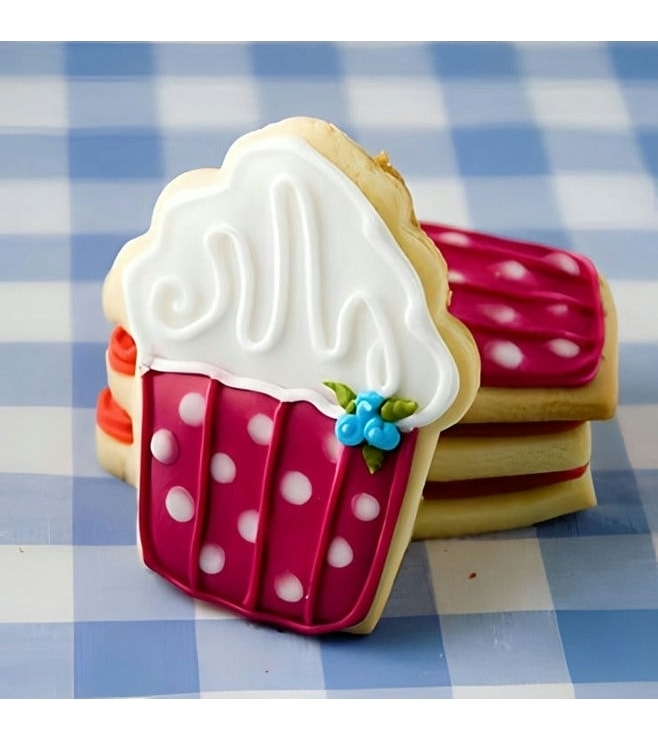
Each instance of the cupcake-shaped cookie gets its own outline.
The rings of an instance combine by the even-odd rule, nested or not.
[[[240,138],[229,150],[221,170],[203,170],[184,174],[167,187],[157,202],[149,231],[123,247],[107,279],[103,296],[107,316],[134,340],[136,367],[132,392],[122,391],[130,408],[138,467],[139,535],[145,563],[184,591],[253,618],[309,634],[336,630],[371,631],[378,620],[409,539],[439,431],[460,419],[476,395],[480,358],[468,330],[446,312],[449,293],[444,260],[416,222],[406,187],[384,158],[372,159],[334,126],[314,119],[290,119]]]

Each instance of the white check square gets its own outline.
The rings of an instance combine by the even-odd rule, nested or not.
[[[658,194],[655,183],[648,176],[634,175],[589,173],[581,173],[570,175],[555,175],[554,180],[555,190],[564,222],[570,229],[624,229],[653,230],[658,229]]]
[[[0,623],[17,622],[25,623],[36,622],[69,622],[73,620],[73,551],[71,546],[48,545],[0,546],[0,591],[3,595],[0,601]]]
[[[617,415],[627,453],[631,464],[634,469],[658,469],[658,405],[652,404],[633,406],[620,406],[617,411]]]
[[[70,284],[62,282],[6,282],[0,284],[0,342],[66,342],[71,340],[71,307]]]
[[[542,126],[549,127],[583,128],[590,129],[628,129],[630,125],[628,112],[618,85],[613,82],[594,79],[561,80],[537,80],[527,83],[527,91],[535,112],[535,117]]]
[[[180,77],[162,80],[157,89],[160,121],[164,127],[205,128],[224,127],[234,127],[245,128],[258,126],[259,108],[255,84],[248,78],[237,77],[215,78]]]
[[[459,178],[408,178],[406,182],[412,196],[415,213],[419,220],[445,224],[457,227],[468,228],[471,224],[468,208],[467,200],[463,185]]]
[[[24,134],[28,129],[65,128],[68,124],[68,105],[65,79],[57,77],[34,77],[25,79],[0,78],[0,127],[20,129]]]
[[[73,468],[71,409],[56,407],[18,407],[0,407],[0,427],[5,431],[0,449],[0,473],[34,473],[46,475],[71,475]]]
[[[413,128],[442,128],[446,126],[446,115],[439,84],[431,78],[424,80],[417,78],[390,77],[384,78],[350,77],[345,82],[351,120],[358,126],[381,128],[398,128],[402,126],[409,126]]]
[[[654,281],[632,280],[609,280],[617,312],[619,342],[626,343],[658,343],[658,283]]]
[[[70,227],[70,194],[69,183],[65,180],[50,180],[26,179],[24,180],[0,180],[0,231],[3,235],[24,234],[46,234],[51,235],[68,234]],[[0,102],[2,97],[0,91]]]
[[[530,538],[518,540],[433,540],[426,543],[436,605],[440,614],[473,614],[499,612],[553,610],[553,604],[538,541]]]

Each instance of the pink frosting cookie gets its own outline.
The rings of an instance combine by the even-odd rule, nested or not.
[[[374,160],[332,125],[311,119],[290,119],[239,139],[230,149],[221,169],[186,173],[168,186],[157,202],[149,231],[123,247],[104,285],[104,305],[108,318],[121,328],[108,360],[110,383],[116,378],[117,357],[134,340],[135,382],[124,396],[131,407],[138,467],[139,537],[145,564],[185,592],[248,617],[311,635],[340,629],[366,633],[376,626],[408,542],[440,430],[458,421],[472,402],[479,382],[479,355],[469,331],[446,310],[449,292],[444,261],[416,222],[405,185],[384,159]]]

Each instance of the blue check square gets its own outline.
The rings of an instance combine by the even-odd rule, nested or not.
[[[439,42],[430,45],[429,50],[436,74],[442,78],[473,77],[477,78],[486,77],[519,76],[517,52],[512,44],[504,43],[475,42],[471,43],[459,42]]]
[[[558,611],[557,617],[565,655],[572,681],[576,683],[629,682],[658,682],[658,610],[632,610],[628,609],[601,611],[589,610],[583,611]]]
[[[542,539],[540,544],[545,569],[555,607],[559,610],[649,609],[658,611],[658,569],[650,535],[629,534],[625,535],[606,535],[576,538]]]
[[[275,121],[294,116],[310,116],[329,121],[344,129],[348,121],[345,114],[346,104],[344,87],[341,82],[330,77],[325,79],[309,77],[293,78],[282,75],[259,80],[258,88],[261,115],[264,121]]]
[[[38,545],[66,545],[72,543],[72,496],[73,480],[68,476],[28,474],[13,474],[5,473],[0,476],[0,545],[14,544],[20,546],[31,544]]]
[[[175,43],[167,43],[154,45],[154,51],[157,74],[164,77],[181,75],[190,76],[195,76],[250,75],[250,56],[245,45],[237,43],[197,43],[193,44]]]
[[[658,344],[647,343],[643,344],[638,343],[634,344],[622,343],[619,346],[619,357],[621,370],[619,380],[619,401],[621,405],[644,404],[658,404],[658,385],[655,381],[655,370],[658,366]]]
[[[106,343],[74,343],[72,348],[73,360],[73,407],[78,408],[95,408],[99,391],[107,384],[107,377],[105,361]]]
[[[253,44],[249,47],[254,75],[261,77],[272,76],[319,77],[338,77],[341,73],[341,66],[338,48],[334,43],[320,42],[278,43],[263,42]]]
[[[68,237],[64,235],[8,235],[0,234],[0,273],[3,281],[63,281],[68,279],[69,275],[70,251]]]
[[[647,130],[638,132],[638,141],[641,151],[644,163],[651,174],[654,178],[658,178],[658,127],[654,130]]]
[[[134,236],[134,234],[100,234],[74,233],[71,237],[71,255],[70,276],[73,281],[103,281],[110,269],[117,254],[124,243]]]
[[[199,661],[200,690],[206,692],[226,690],[245,691],[268,690],[311,690],[323,688],[322,660],[317,640],[236,618],[198,620],[196,626]]]
[[[66,137],[58,133],[37,134],[3,133],[0,137],[0,178],[65,178],[68,173],[67,142]]]
[[[129,622],[135,620],[194,620],[194,601],[163,578],[145,568],[135,547],[130,545],[117,547],[76,547],[74,551],[74,570],[75,612],[77,622],[102,621]]]
[[[0,76],[63,75],[65,66],[65,49],[63,45],[58,43],[30,42],[22,41],[13,42],[4,40],[0,46]]]
[[[534,128],[521,126],[510,127],[464,128],[455,128],[452,132],[453,140],[456,151],[459,170],[464,176],[485,176],[544,175],[551,172],[539,131]]]
[[[2,349],[6,357],[11,357],[11,362],[0,362],[0,406],[70,406],[72,398],[71,388],[72,381],[70,344],[59,342],[45,343],[19,342],[17,343],[4,343]]]
[[[360,637],[342,634],[332,635],[322,638],[322,658],[324,669],[325,685],[328,690],[377,688],[450,686],[450,676],[444,652],[441,627],[437,615],[383,618],[372,634]]]
[[[2,658],[0,673],[0,696],[4,699],[64,699],[73,697],[73,625],[66,623],[32,623],[24,624],[0,623],[0,654]]]
[[[658,81],[658,44],[654,43],[630,42],[614,42],[609,44],[610,56],[613,66],[619,77],[625,80],[645,80]]]
[[[134,488],[115,478],[105,477],[88,477],[76,476],[73,480],[73,542],[77,545],[136,545],[136,498]]]
[[[163,173],[160,140],[158,135],[150,131],[128,130],[117,133],[98,133],[92,130],[72,130],[69,137],[69,156],[71,177],[80,179],[131,178],[143,179],[153,177],[161,177]]]
[[[407,178],[424,177],[455,176],[456,166],[453,144],[447,131],[421,129],[414,131],[412,136],[408,130],[394,129],[381,129],[360,127],[355,135],[357,139],[366,150],[372,152],[386,151],[394,167],[405,174]]]
[[[609,279],[654,280],[658,282],[658,262],[655,258],[655,234],[651,231],[612,229],[606,231],[598,230],[578,230],[573,233],[573,249],[592,259],[600,272]],[[628,368],[624,366],[619,379],[623,387],[626,372]],[[631,346],[635,349],[642,347],[638,342]],[[658,96],[655,104],[658,109]],[[626,403],[622,397],[619,402]]]
[[[119,43],[74,42],[66,44],[66,60],[67,74],[73,77],[120,76],[135,76],[152,75],[154,71],[153,54],[153,45],[144,43]]]
[[[367,43],[363,44],[351,44],[341,49],[341,57],[347,74],[357,76],[425,76],[432,73],[432,61],[426,44],[381,46]]]
[[[75,698],[131,697],[176,694],[198,694],[198,669],[194,621],[170,621],[80,622],[75,624]]]

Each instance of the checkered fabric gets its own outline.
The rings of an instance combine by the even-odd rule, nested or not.
[[[239,44],[231,45],[2,43],[0,49],[0,697],[238,696],[327,697],[658,697],[658,197],[658,44]],[[185,169],[219,165],[229,144],[243,132],[295,113],[333,120],[372,153],[385,149],[409,183],[420,218],[553,244],[589,255],[610,281],[620,317],[620,405],[615,421],[594,425],[593,470],[600,504],[596,509],[504,535],[412,544],[383,619],[372,635],[307,638],[248,623],[189,599],[143,568],[135,550],[135,491],[100,471],[94,453],[94,404],[105,379],[104,352],[110,329],[101,312],[100,284],[121,244],[147,227],[155,197],[167,181]]]

